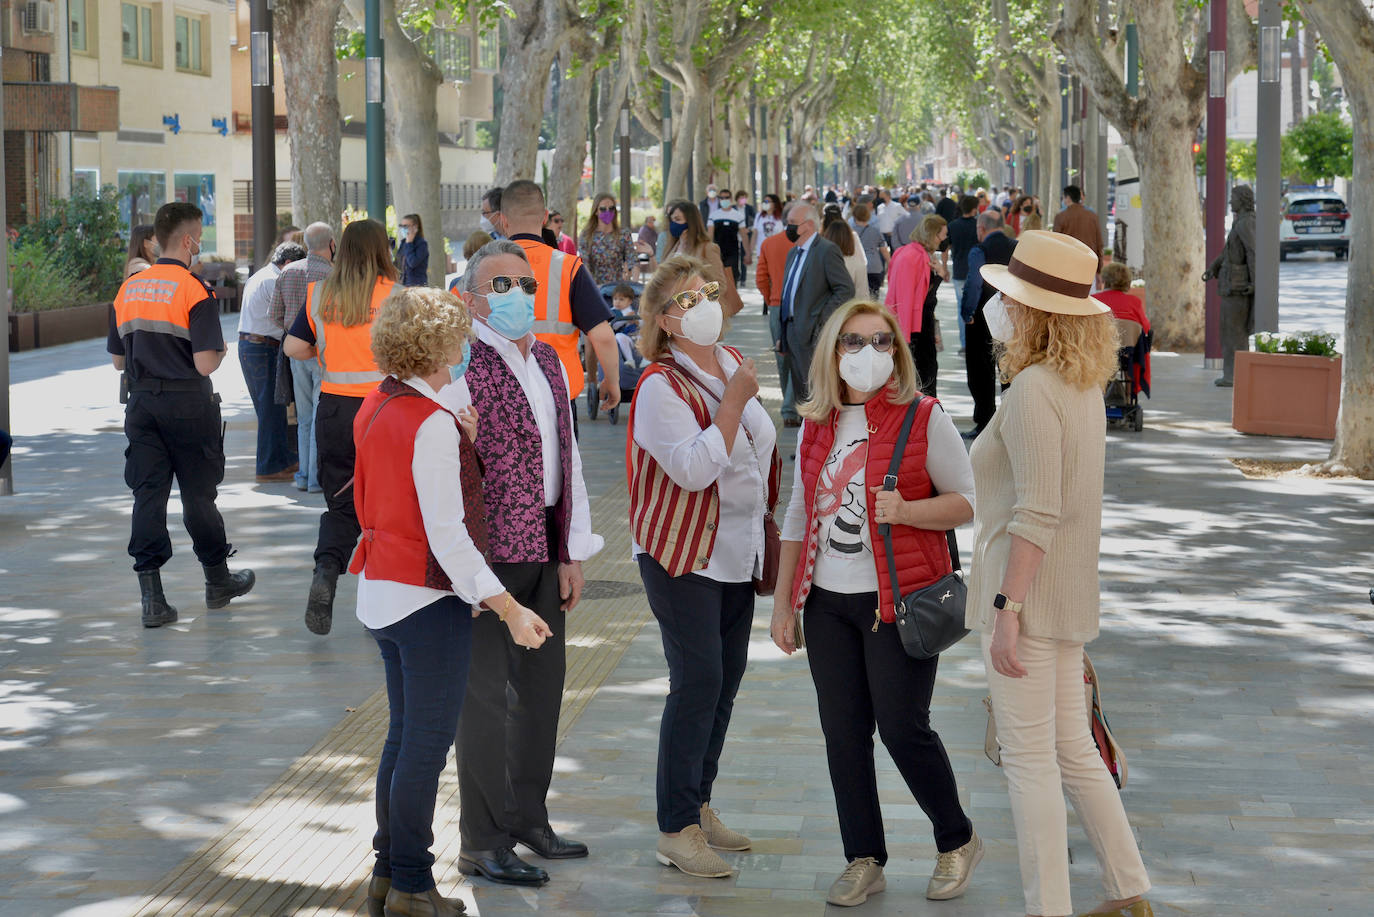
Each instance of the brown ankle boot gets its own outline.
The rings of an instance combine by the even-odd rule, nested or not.
[[[387,892],[384,908],[385,917],[459,917],[465,913],[465,905],[461,900],[443,898],[435,887],[423,892],[413,893],[401,892],[393,887]]]

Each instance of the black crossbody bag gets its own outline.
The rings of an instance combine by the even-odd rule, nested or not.
[[[946,532],[953,571],[931,584],[899,597],[895,603],[895,620],[904,650],[910,656],[917,659],[929,659],[951,647],[970,632],[965,626],[967,587],[961,575],[961,565],[955,532],[951,529]],[[888,472],[884,479],[884,491],[895,490],[901,462],[921,397],[918,393],[905,414]],[[896,595],[899,582],[889,523],[881,523],[878,530],[884,542],[892,592]],[[932,497],[937,493],[932,483]]]

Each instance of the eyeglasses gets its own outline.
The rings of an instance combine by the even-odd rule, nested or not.
[[[702,301],[717,302],[719,295],[719,284],[715,282],[706,282],[701,288],[679,292],[669,299],[668,306],[675,304],[688,311]]]
[[[617,209],[613,204],[608,206],[599,206],[597,209],[599,213],[615,213]]]
[[[868,338],[856,333],[845,333],[840,335],[838,339],[838,345],[844,352],[852,354],[858,352],[866,345],[871,344],[876,351],[883,352],[889,351],[896,337],[890,332],[878,332]]]
[[[487,285],[493,293],[502,294],[509,292],[517,283],[526,294],[533,295],[538,291],[539,283],[535,278],[526,276],[514,278],[502,275],[491,278]]]

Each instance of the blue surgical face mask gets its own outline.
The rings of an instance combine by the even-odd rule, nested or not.
[[[464,376],[468,368],[471,355],[470,343],[468,339],[464,339],[462,346],[462,358],[460,363],[450,366],[450,373],[451,381],[455,382]]]
[[[486,297],[491,310],[486,319],[487,324],[501,335],[513,341],[522,340],[534,325],[534,296],[524,292],[517,284],[505,293],[489,293]]]

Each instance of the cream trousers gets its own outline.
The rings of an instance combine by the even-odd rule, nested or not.
[[[1083,681],[1083,644],[1021,635],[1016,654],[1029,675],[1018,680],[995,673],[990,658],[991,633],[984,633],[982,642],[1004,771],[1007,777],[1027,914],[1058,916],[1071,914],[1065,793],[1069,798],[1096,853],[1108,899],[1122,899],[1146,893],[1150,883],[1118,791],[1091,737]]]

